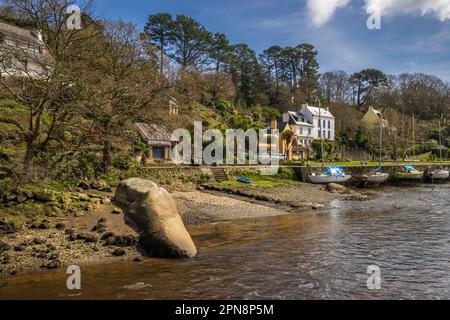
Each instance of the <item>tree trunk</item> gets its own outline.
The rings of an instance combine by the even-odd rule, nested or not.
[[[103,143],[103,164],[102,162],[103,168],[103,172],[106,176],[109,173],[111,161],[111,143],[109,140],[105,140]]]
[[[24,168],[24,172],[27,173],[28,173],[30,168],[32,164],[32,162],[36,152],[36,147],[33,141],[32,140],[28,140],[26,144],[26,150],[24,158],[24,164],[23,162]]]

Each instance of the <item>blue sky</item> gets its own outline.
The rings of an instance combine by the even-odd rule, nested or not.
[[[173,14],[186,14],[198,20],[211,32],[224,32],[233,43],[246,43],[258,52],[273,45],[292,46],[305,42],[313,44],[319,51],[318,59],[321,66],[321,71],[336,70],[344,70],[350,73],[369,67],[378,68],[388,73],[422,72],[436,75],[450,82],[450,0],[221,0],[95,0],[97,13],[100,17],[118,19],[135,22],[142,29],[149,14],[161,12],[169,12]],[[381,30],[369,30],[366,26],[368,15],[364,7],[367,2],[378,5],[382,10]]]

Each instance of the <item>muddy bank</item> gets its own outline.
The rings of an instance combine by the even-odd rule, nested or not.
[[[18,232],[0,237],[0,276],[14,275],[19,273],[38,270],[55,269],[71,265],[84,265],[108,263],[116,260],[133,259],[140,261],[142,257],[137,247],[138,241],[138,235],[128,226],[124,222],[123,214],[111,204],[99,205],[97,209],[88,212],[84,212],[82,216],[58,217],[48,217],[39,225],[25,226]]]
[[[212,184],[204,185],[205,190],[212,191],[235,196],[239,196],[240,199],[247,199],[259,201],[262,203],[274,204],[289,207],[296,209],[320,209],[327,205],[334,200],[363,201],[370,199],[368,195],[342,187],[342,190],[330,190],[326,186],[302,183],[296,183],[294,184],[287,184],[274,187],[261,186],[256,184],[252,185],[232,184],[234,185],[224,184]]]

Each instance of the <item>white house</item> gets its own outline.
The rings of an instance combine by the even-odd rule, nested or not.
[[[289,123],[291,127],[294,131],[298,138],[298,144],[305,147],[310,146],[313,140],[321,138],[321,133],[324,140],[335,141],[335,118],[331,113],[327,107],[327,109],[310,106],[308,104],[304,104],[300,111],[294,112],[290,111],[283,114],[282,119],[282,123]]]
[[[319,139],[322,138],[320,134],[322,130],[322,137],[326,140],[335,141],[335,118],[328,108],[327,109],[310,106],[306,104],[304,106],[303,104],[300,113],[303,114],[307,122],[314,124],[314,131],[313,129],[315,139]]]
[[[20,77],[39,78],[44,76],[48,73],[51,63],[51,59],[48,53],[40,31],[34,30],[30,30],[2,22],[0,22],[0,76],[5,77]]]

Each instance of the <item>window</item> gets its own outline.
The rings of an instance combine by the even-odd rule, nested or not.
[[[328,131],[328,139],[331,140],[331,131]]]
[[[323,127],[326,128],[326,120],[323,120]]]
[[[329,119],[328,124],[328,129],[331,129],[331,122]]]
[[[321,135],[321,130],[319,128],[318,132],[318,136],[320,139]]]
[[[310,128],[308,128],[308,134],[311,135],[312,133],[312,129]]]
[[[321,127],[321,123],[319,118],[318,120],[318,125],[319,129]]]
[[[303,128],[300,128],[299,132],[301,133],[299,134],[303,134]]]

